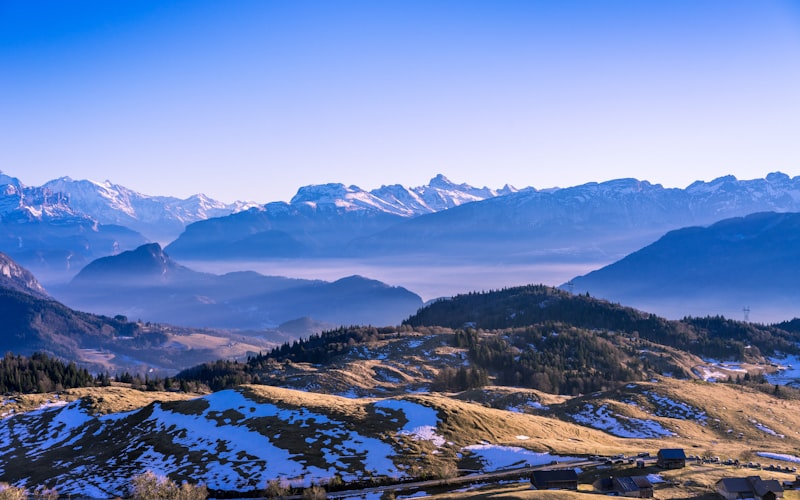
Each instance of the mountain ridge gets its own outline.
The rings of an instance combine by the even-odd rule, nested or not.
[[[301,256],[306,257],[372,257],[418,254],[477,262],[514,260],[587,259],[610,262],[655,240],[669,230],[687,226],[712,223],[725,217],[740,216],[759,211],[800,211],[800,178],[775,172],[762,179],[740,181],[732,176],[721,177],[710,182],[695,182],[685,189],[669,188],[636,179],[617,179],[600,183],[594,182],[568,188],[511,190],[506,192],[493,191],[494,196],[409,217],[408,209],[389,212],[372,198],[364,199],[365,191],[339,185],[315,194],[326,203],[312,203],[310,191],[295,204],[270,203],[260,212],[247,212],[192,224],[167,249],[180,258],[216,260],[215,254],[224,258]],[[353,216],[356,211],[371,216],[371,225],[363,225],[365,218]],[[314,228],[324,219],[324,231],[315,232]],[[271,244],[279,234],[285,244]],[[309,231],[319,238],[309,244]],[[259,244],[259,233],[265,237],[263,244]]]
[[[800,299],[796,286],[800,271],[800,212],[758,212],[746,216],[724,219],[707,226],[693,226],[670,231],[653,243],[591,273],[573,278],[569,286],[575,290],[642,308],[661,314],[681,311],[681,315],[691,314],[700,315],[727,306],[727,310],[740,314],[743,309],[751,309],[763,320],[788,319],[771,312],[779,305],[800,315],[796,305]]]
[[[307,317],[328,324],[396,324],[422,306],[422,298],[403,287],[396,287],[355,274],[332,281],[294,279],[278,276],[267,276],[254,272],[233,272],[220,275],[196,271],[178,263],[155,242],[129,251],[95,260],[78,273],[70,283],[53,288],[53,293],[70,306],[103,314],[122,314],[150,321],[202,328],[245,329],[260,330],[276,327],[289,321]]]

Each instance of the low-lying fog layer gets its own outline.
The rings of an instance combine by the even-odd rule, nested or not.
[[[286,259],[282,260],[242,261],[236,262],[184,261],[180,263],[195,270],[218,274],[236,271],[250,270],[266,275],[333,281],[346,276],[357,275],[381,281],[392,286],[401,286],[421,296],[424,301],[474,291],[483,291],[530,284],[561,285],[576,276],[584,274],[601,266],[606,263],[578,263],[486,265],[443,264],[420,261],[412,263],[382,260],[322,259]]]

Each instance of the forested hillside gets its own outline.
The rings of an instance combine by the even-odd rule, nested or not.
[[[36,353],[29,357],[15,355],[8,353],[0,361],[0,393],[38,393],[60,391],[73,388],[88,387],[99,385],[106,385],[110,382],[107,375],[92,376],[86,369],[79,368],[73,363],[66,363],[58,359],[52,358],[42,353]]]
[[[680,321],[671,321],[649,313],[594,298],[588,295],[574,295],[558,289],[541,285],[531,285],[483,293],[464,294],[430,304],[405,321],[408,326],[433,325],[459,328],[472,327],[487,330],[521,327],[549,322],[555,322],[597,331],[607,330],[624,333],[667,346],[718,359],[733,359],[740,360],[778,353],[799,353],[800,332],[769,326],[730,320],[722,317],[686,318]]]
[[[252,356],[244,363],[221,361],[201,365],[180,374],[180,379],[206,384],[216,390],[244,383],[284,384],[303,379],[302,369],[295,373],[289,368],[300,364],[327,367],[329,372],[351,369],[354,359],[384,360],[386,344],[412,345],[411,339],[436,337],[440,344],[449,346],[462,356],[432,370],[426,379],[428,389],[454,391],[492,384],[531,388],[559,394],[577,394],[609,389],[628,382],[645,380],[664,373],[680,378],[691,378],[692,363],[700,363],[700,357],[741,361],[763,362],[765,355],[797,352],[798,333],[776,327],[739,322],[720,317],[694,318],[672,321],[583,295],[577,296],[546,286],[528,286],[493,292],[468,294],[430,304],[397,328],[351,327],[329,331],[277,347],[268,353]],[[420,364],[439,359],[429,348],[416,354]],[[314,385],[326,385],[315,377]]]

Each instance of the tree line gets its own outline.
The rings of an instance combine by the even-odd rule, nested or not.
[[[35,353],[30,357],[7,353],[0,361],[0,393],[34,393],[55,392],[72,388],[87,387],[110,384],[110,379],[106,374],[94,376],[85,369],[80,368],[73,362],[67,363],[42,353]]]

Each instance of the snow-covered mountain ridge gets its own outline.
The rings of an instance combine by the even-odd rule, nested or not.
[[[515,188],[506,184],[502,189],[477,188],[465,183],[459,184],[454,183],[441,174],[437,174],[428,185],[408,188],[398,184],[384,186],[370,191],[366,191],[354,185],[347,187],[340,183],[334,183],[301,187],[289,203],[293,206],[303,205],[316,208],[328,205],[347,210],[376,210],[404,217],[412,217],[444,210],[470,202],[479,201],[519,191]],[[268,204],[267,207],[276,207],[275,204]]]
[[[255,203],[241,202],[226,204],[200,194],[184,199],[166,196],[151,196],[139,193],[123,186],[106,181],[102,183],[88,180],[74,180],[68,177],[52,180],[41,186],[26,186],[17,179],[0,172],[0,214],[5,222],[43,221],[62,222],[79,219],[83,222],[90,220],[95,224],[123,226],[138,232],[151,240],[169,241],[179,234],[187,224],[200,220],[227,215],[252,207]]]
[[[88,215],[103,224],[113,224],[125,226],[140,232],[152,240],[167,241],[178,235],[187,224],[200,220],[227,215],[256,205],[249,202],[238,202],[227,204],[210,198],[202,194],[197,194],[185,199],[168,196],[151,196],[140,193],[123,186],[106,181],[102,183],[88,180],[74,180],[69,177],[63,177],[45,183],[42,187],[54,193],[64,193],[67,197],[70,206],[75,210]]]
[[[17,179],[0,172],[0,216],[19,209],[31,218],[77,216],[90,218],[101,224],[120,225],[134,230],[155,241],[168,242],[182,232],[184,227],[194,222],[228,215],[250,209],[281,213],[290,207],[321,212],[336,210],[378,212],[405,217],[413,217],[443,210],[467,203],[516,192],[516,188],[506,185],[502,189],[478,188],[465,184],[456,184],[440,174],[433,178],[428,185],[408,188],[398,184],[380,187],[371,191],[338,183],[302,186],[290,202],[272,202],[262,205],[252,202],[239,201],[229,204],[215,200],[203,194],[197,194],[185,199],[169,196],[156,196],[146,195],[109,181],[75,180],[67,176],[49,181],[39,187],[27,187]]]

